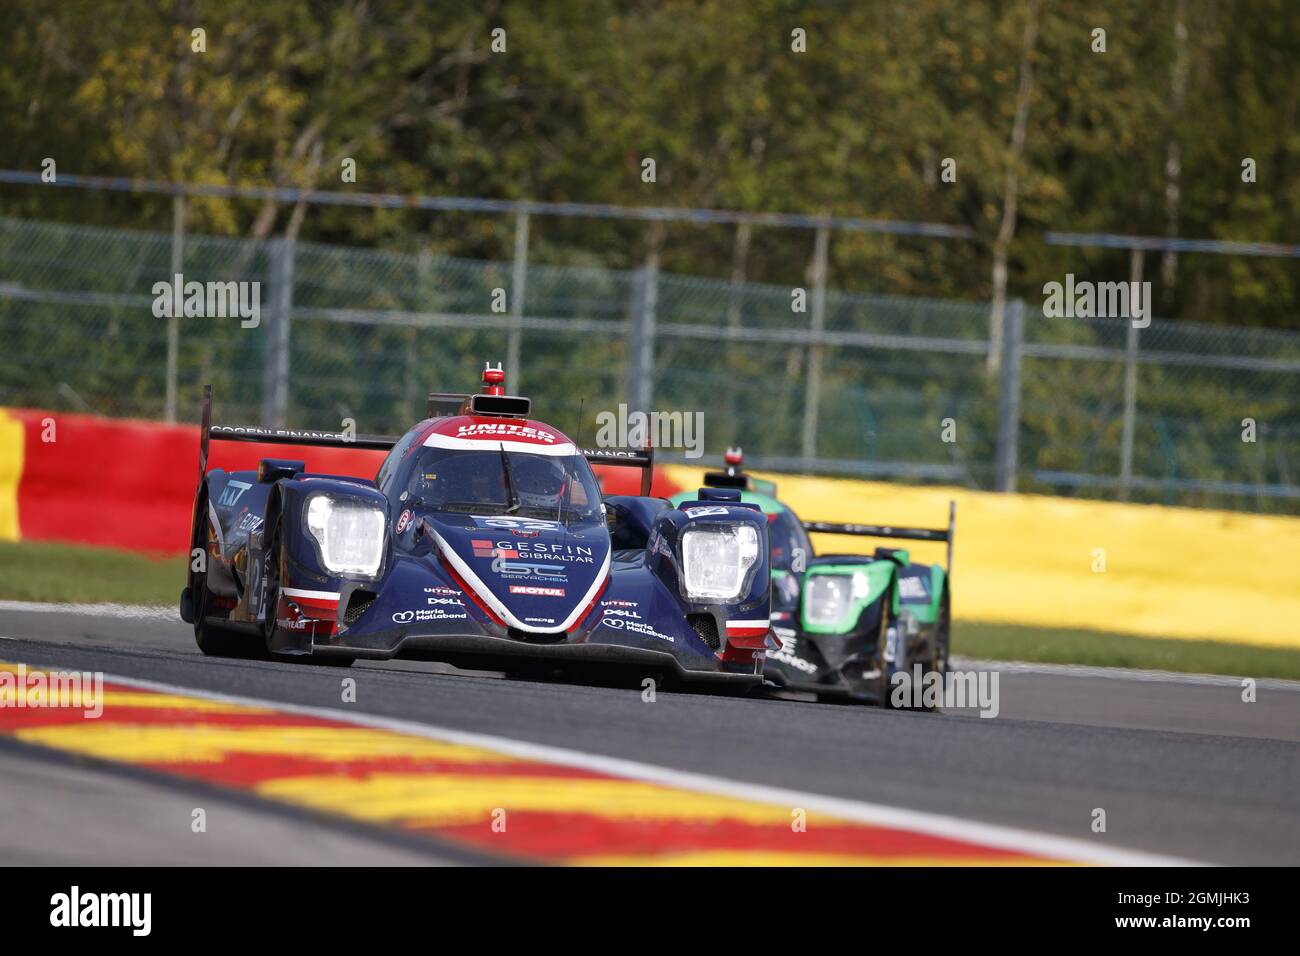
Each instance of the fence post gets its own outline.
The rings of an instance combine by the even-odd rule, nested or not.
[[[650,411],[653,400],[653,382],[655,363],[655,333],[657,301],[657,267],[649,265],[633,272],[633,303],[632,326],[629,342],[628,402],[630,410]]]
[[[290,358],[290,334],[294,256],[294,244],[292,240],[279,238],[269,241],[270,259],[269,277],[271,288],[270,326],[267,330],[267,345],[264,375],[262,423],[264,427],[284,427],[289,395]]]
[[[167,424],[174,424],[176,420],[178,381],[178,344],[181,303],[177,302],[173,306],[167,324],[164,418]],[[171,255],[171,274],[168,278],[170,284],[175,276],[183,272],[183,256],[186,207],[184,194],[176,193],[173,197],[173,221]]]
[[[1131,487],[1136,414],[1138,342],[1139,332],[1134,320],[1131,296],[1126,339],[1124,377],[1124,401],[1122,426],[1119,500],[1128,501]],[[1141,248],[1134,248],[1131,253],[1130,270],[1131,294],[1140,288],[1143,274],[1144,252]],[[1152,306],[1149,300],[1146,304],[1148,317]]]
[[[819,225],[816,233],[811,277],[813,284],[811,324],[811,339],[808,349],[801,447],[801,454],[806,464],[811,463],[817,456],[817,435],[823,349],[821,338],[825,328],[827,264],[830,230],[828,224]]]
[[[513,394],[521,394],[521,344],[527,272],[529,233],[530,224],[529,213],[525,207],[520,207],[516,213],[510,313],[511,320],[508,333],[506,369],[508,387]]]
[[[1018,463],[1018,444],[1022,382],[1021,370],[1024,327],[1025,303],[1021,298],[1007,303],[1006,318],[1002,339],[1002,352],[999,370],[998,425],[996,450],[995,487],[998,492],[1012,492],[1016,490]]]

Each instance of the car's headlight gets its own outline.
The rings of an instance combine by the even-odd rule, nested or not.
[[[310,532],[319,544],[322,561],[329,571],[339,574],[353,574],[373,577],[377,574],[382,562],[384,547],[385,513],[380,507],[354,500],[336,499],[324,494],[318,494],[310,499],[307,511],[307,525]]]
[[[870,592],[870,583],[866,574],[819,574],[810,576],[805,587],[806,616],[809,623],[821,627],[837,627],[842,625],[854,602],[866,597]]]
[[[731,528],[692,528],[683,533],[681,541],[684,582],[688,598],[692,600],[728,601],[739,597],[749,571],[754,567],[758,554],[759,541],[756,529],[748,524]]]

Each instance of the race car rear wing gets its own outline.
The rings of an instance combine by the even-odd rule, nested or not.
[[[950,501],[949,520],[947,529],[930,529],[859,524],[841,524],[825,522],[803,522],[804,529],[811,532],[926,541],[942,541],[947,543],[945,568],[951,572],[953,544],[955,533],[955,501]]]
[[[352,448],[387,451],[396,445],[400,438],[391,436],[366,435],[299,429],[269,428],[260,426],[213,424],[211,420],[212,385],[205,385],[202,399],[200,446],[200,482],[206,474],[210,441],[252,442],[310,446]],[[643,469],[641,481],[641,496],[649,496],[653,475],[653,449],[579,449],[580,453],[592,464],[631,466]],[[442,398],[464,400],[465,396],[446,395]],[[430,395],[430,409],[434,406],[435,396]]]
[[[653,447],[643,449],[580,449],[580,453],[592,464],[613,465],[642,468],[640,490],[640,497],[650,497],[653,478]]]
[[[211,420],[212,385],[205,385],[202,398],[200,432],[200,480],[206,475],[210,441],[247,442],[386,450],[391,449],[399,439],[391,436],[359,435],[342,432],[331,432],[300,429],[270,428],[260,426],[213,424]]]

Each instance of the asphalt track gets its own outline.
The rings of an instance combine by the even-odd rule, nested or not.
[[[1199,862],[1230,864],[1300,864],[1300,684],[1260,680],[1255,703],[1243,702],[1240,680],[992,664],[1000,669],[1000,714],[992,720],[961,714],[894,713],[856,707],[660,691],[652,704],[634,690],[514,680],[419,663],[360,663],[348,671],[282,662],[212,660],[199,655],[188,626],[166,616],[123,617],[118,611],[32,610],[0,601],[0,660],[80,670],[281,703],[375,715],[641,763],[731,781],[938,814]],[[194,804],[171,786],[143,776],[59,761],[31,748],[0,747],[0,863],[456,863],[428,847],[339,823],[295,815],[248,798],[232,802],[227,837],[198,839],[184,826],[158,825]],[[357,678],[357,702],[341,703],[340,676]],[[1092,832],[1094,808],[1106,810],[1107,832]]]

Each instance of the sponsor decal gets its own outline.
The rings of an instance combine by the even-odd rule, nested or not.
[[[392,618],[395,623],[402,624],[447,620],[460,620],[467,619],[468,615],[465,611],[457,612],[438,607],[425,609],[400,611],[393,614]]]
[[[618,617],[612,618],[604,617],[601,622],[602,626],[652,637],[672,643],[676,643],[673,637],[657,631],[649,625],[635,620],[628,620]]]
[[[330,432],[307,430],[268,428],[256,426],[234,426],[212,425],[210,431],[211,435],[244,435],[262,438],[272,441],[279,439],[305,439],[310,441],[319,440],[338,442],[351,440],[344,432]]]
[[[540,444],[553,444],[558,439],[556,435],[544,429],[515,423],[477,423],[469,425],[462,425],[457,428],[457,438],[482,438],[486,439],[506,437],[515,440]]]
[[[697,507],[688,507],[683,509],[691,519],[716,516],[726,516],[730,513],[728,508],[720,506],[701,506]]]
[[[535,596],[558,597],[564,597],[566,593],[564,588],[538,586],[524,585],[509,585],[509,592],[513,594],[519,594]]]
[[[468,618],[467,612],[463,611],[458,612],[449,610],[442,608],[434,608],[426,610],[420,610],[416,612],[416,621],[423,621],[456,620],[464,620]]]
[[[929,590],[923,578],[910,577],[899,579],[899,594],[901,600],[928,600]]]
[[[426,604],[431,605],[445,605],[464,606],[462,601],[457,598],[451,597],[430,597],[426,599]]]
[[[764,635],[767,631],[770,623],[768,619],[758,620],[728,620],[725,625],[727,637],[750,637]]]
[[[554,618],[527,617],[524,619],[526,623],[555,624]]]
[[[654,530],[651,534],[648,540],[647,549],[650,553],[656,553],[661,554],[671,560],[674,558],[671,548],[662,534],[658,530]]]
[[[263,517],[252,513],[245,509],[237,523],[235,530],[241,533],[252,533],[262,526],[263,522]]]
[[[603,612],[606,617],[614,616],[618,617],[622,617],[639,620],[641,617],[638,612],[631,610],[616,608],[606,608]]]
[[[767,658],[792,667],[804,673],[811,674],[815,673],[818,669],[816,665],[796,655],[799,643],[794,629],[774,628],[774,631],[782,646],[777,650],[770,650],[766,651]]]
[[[639,607],[639,602],[633,601],[612,599],[610,600],[604,600],[600,602],[602,607],[613,607],[634,608]]]
[[[399,534],[403,533],[410,523],[413,517],[413,513],[410,509],[402,510],[395,527],[395,533]]]
[[[432,587],[426,587],[422,590],[427,594],[434,594],[448,596],[458,596],[463,593],[455,588],[444,586],[436,586]]]
[[[277,627],[289,631],[310,631],[314,634],[332,630],[333,619],[327,619],[326,615],[332,617],[337,614],[337,597],[313,597],[314,592],[291,589],[284,589],[278,606],[275,623]],[[296,590],[295,594],[288,593]]]
[[[222,506],[234,506],[240,498],[252,485],[248,483],[235,480],[230,480],[223,489],[219,497],[218,503]]]
[[[819,669],[815,665],[801,658],[792,655],[784,651],[776,651],[768,650],[766,653],[767,658],[792,667],[804,673],[813,674]]]
[[[471,544],[473,551],[474,557],[494,557],[493,544],[490,540],[482,539],[472,539]]]
[[[289,587],[283,587],[280,591],[280,599],[275,611],[277,618],[292,615],[311,619],[312,627],[318,625],[321,630],[332,633],[337,619],[340,593]]]
[[[528,578],[535,577],[559,582],[567,580],[567,574],[564,568],[542,563],[527,563],[516,561],[508,561],[498,555],[493,561],[491,566],[492,570],[503,578],[520,577]]]
[[[497,541],[495,547],[498,556],[582,563],[594,564],[594,551],[592,547],[556,543],[521,541],[523,542]]]
[[[519,518],[508,516],[472,516],[477,527],[509,529],[519,532],[524,531],[534,531],[557,530],[562,527],[561,522],[540,519],[524,518]]]

